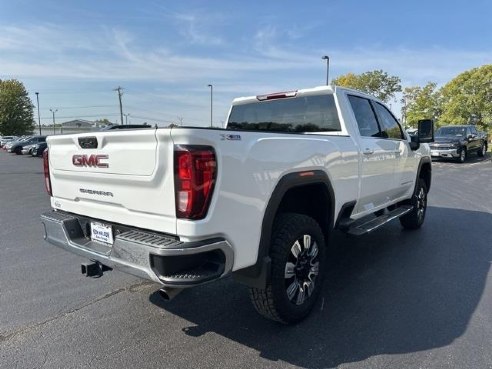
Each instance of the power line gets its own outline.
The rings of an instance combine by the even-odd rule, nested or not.
[[[60,109],[79,109],[94,108],[111,107],[115,107],[115,105],[90,105],[86,106],[69,106],[65,107],[61,106]]]
[[[104,116],[102,117],[113,116],[118,116],[120,115],[116,113],[112,113],[104,114],[106,113],[102,113],[100,114],[89,115],[85,115],[67,116],[69,115],[61,116],[57,116],[58,119],[63,119],[80,118],[84,118],[99,117]],[[41,119],[49,119],[49,118],[41,116]]]

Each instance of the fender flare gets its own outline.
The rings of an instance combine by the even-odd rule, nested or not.
[[[417,172],[415,186],[416,187],[418,180],[420,177],[422,168],[424,164],[429,164],[430,171],[430,175],[428,179],[427,190],[427,192],[429,192],[431,187],[432,177],[432,162],[431,158],[426,156],[427,157],[422,157],[419,163],[419,164]]]
[[[262,224],[260,241],[258,247],[258,254],[256,263],[251,266],[238,270],[233,273],[233,277],[240,282],[251,287],[264,288],[267,284],[269,278],[271,262],[269,255],[269,250],[271,241],[273,224],[280,205],[286,193],[293,188],[316,184],[323,184],[326,188],[328,195],[330,199],[328,213],[329,215],[328,224],[320,225],[324,233],[329,232],[333,229],[335,216],[334,212],[335,200],[335,196],[333,188],[327,174],[321,170],[295,172],[287,174],[279,180],[269,200],[264,213]]]

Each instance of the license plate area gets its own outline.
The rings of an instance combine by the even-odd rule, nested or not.
[[[112,226],[103,223],[97,222],[91,222],[91,240],[105,245],[111,247],[114,241],[113,237],[113,233]]]

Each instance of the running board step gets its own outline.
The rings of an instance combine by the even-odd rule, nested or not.
[[[395,209],[361,224],[355,224],[347,229],[346,233],[350,235],[356,236],[360,236],[369,233],[391,221],[404,215],[411,211],[414,208],[410,205],[402,205]]]

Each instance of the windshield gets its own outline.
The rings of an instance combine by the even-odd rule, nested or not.
[[[238,105],[233,106],[227,125],[227,129],[257,130],[275,132],[307,132],[340,131],[340,125],[338,114],[333,95],[329,94],[324,95],[299,97],[295,98],[285,98],[265,101],[261,101]]]
[[[462,137],[466,135],[466,128],[462,127],[440,127],[436,132],[436,137]]]

